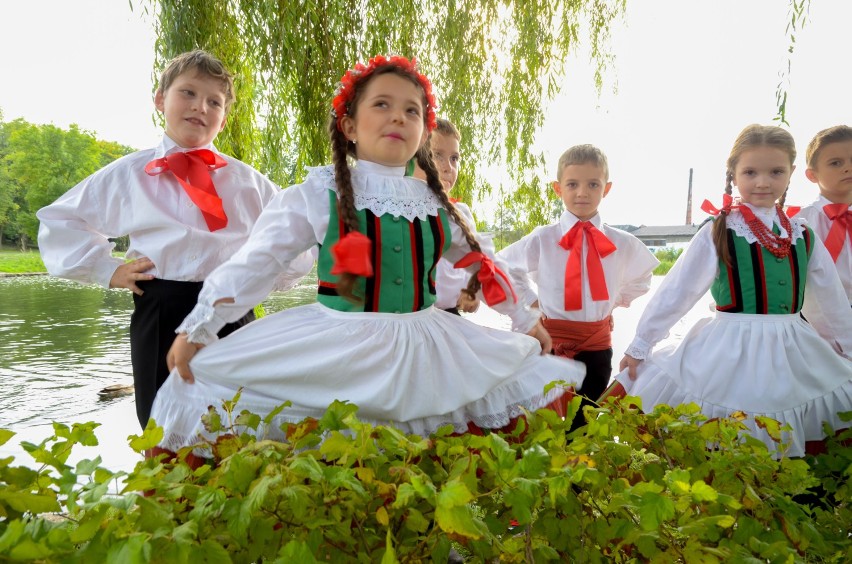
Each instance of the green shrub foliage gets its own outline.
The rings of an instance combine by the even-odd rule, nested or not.
[[[548,409],[531,413],[510,433],[453,435],[448,429],[426,439],[359,422],[355,405],[334,402],[321,420],[309,419],[288,426],[283,443],[257,438],[245,431],[263,424],[260,415],[233,412],[234,400],[224,403],[229,416],[223,421],[212,411],[205,424],[222,434],[210,448],[216,461],[193,469],[183,460],[191,449],[178,453],[178,460],[144,459],[130,473],[114,473],[100,466],[100,458],[67,465],[72,446],[96,444],[95,424],[54,425],[54,435],[39,444],[21,443],[36,464],[14,467],[12,458],[0,460],[0,560],[55,562],[445,562],[452,546],[470,562],[849,562],[852,558],[849,533],[852,460],[849,431],[829,441],[826,453],[806,460],[774,456],[760,442],[743,437],[740,418],[704,421],[695,405],[659,407],[647,415],[624,402],[586,409],[587,426],[567,435],[569,425]],[[131,446],[140,453],[160,441],[163,429],[150,425],[141,436],[131,438]],[[6,443],[15,433],[0,429],[0,443]],[[770,432],[779,435],[777,423],[764,421]]]

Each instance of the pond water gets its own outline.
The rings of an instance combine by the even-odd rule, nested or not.
[[[119,397],[103,398],[97,392],[112,384],[132,384],[128,331],[132,302],[131,294],[124,290],[106,290],[65,281],[46,276],[0,278],[0,427],[16,431],[16,436],[0,448],[0,457],[14,455],[18,464],[26,464],[30,459],[20,446],[22,440],[37,443],[52,435],[52,421],[67,423],[94,421],[102,424],[96,432],[100,443],[99,447],[78,447],[83,451],[71,459],[102,457],[104,466],[112,470],[131,470],[139,458],[127,445],[127,436],[140,433],[132,394]],[[655,278],[650,294],[639,299],[628,309],[616,310],[613,340],[616,364],[632,337],[639,314],[662,278]],[[312,273],[298,287],[286,293],[274,293],[263,303],[267,313],[314,302],[317,277]],[[508,328],[509,320],[483,305],[478,313],[468,317],[474,322],[493,327]],[[705,303],[693,309],[691,317],[709,314]],[[674,336],[681,333],[691,322],[675,327]]]

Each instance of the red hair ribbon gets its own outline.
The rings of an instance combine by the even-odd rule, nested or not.
[[[331,247],[331,252],[335,262],[330,273],[336,275],[347,273],[359,276],[369,277],[373,275],[373,270],[371,259],[372,240],[360,232],[349,232]]]
[[[559,241],[559,245],[570,252],[565,271],[564,306],[566,311],[573,311],[582,309],[582,281],[581,258],[584,238],[588,244],[586,263],[591,294],[593,301],[600,301],[609,299],[601,259],[617,250],[616,246],[599,230],[591,222],[583,221],[575,224]]]
[[[832,224],[824,242],[834,261],[836,262],[848,235],[852,245],[852,210],[850,210],[849,205],[844,203],[835,203],[823,206],[823,212],[831,219]]]
[[[497,276],[501,277],[505,282],[508,287],[513,299],[513,302],[517,303],[517,297],[513,288],[510,280],[506,274],[496,266],[490,258],[479,252],[472,251],[454,264],[454,268],[465,268],[479,262],[480,268],[477,276],[482,286],[483,295],[487,304],[491,306],[501,303],[507,299],[507,295],[497,280]]]
[[[435,110],[437,106],[432,90],[432,85],[428,78],[419,72],[415,58],[410,59],[400,56],[392,56],[388,58],[378,55],[369,60],[367,66],[360,62],[344,74],[341,80],[332,102],[334,116],[336,120],[338,130],[341,130],[342,118],[350,113],[350,104],[355,95],[358,84],[371,75],[376,69],[387,66],[394,66],[415,78],[423,90],[427,102],[426,107],[426,128],[429,133],[436,127],[436,119]]]
[[[785,211],[786,215],[790,218],[791,218],[797,215],[802,210],[801,206],[788,206]]]
[[[154,176],[170,170],[193,203],[201,210],[210,232],[226,227],[228,221],[223,208],[222,200],[217,193],[210,174],[214,170],[226,166],[227,162],[219,155],[208,149],[200,149],[186,152],[175,152],[165,157],[151,161],[145,166],[145,171],[149,176]]]
[[[733,206],[733,197],[729,194],[723,194],[723,206],[721,209],[717,209],[710,201],[705,199],[701,206],[702,210],[711,215],[716,216],[723,212],[726,214],[730,213],[731,209],[739,208],[741,206]]]

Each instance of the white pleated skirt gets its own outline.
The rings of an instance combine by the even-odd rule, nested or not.
[[[198,437],[212,439],[200,421],[210,405],[221,409],[222,400],[231,400],[240,387],[244,388],[236,412],[245,409],[262,416],[287,400],[293,404],[276,416],[269,427],[261,430],[269,439],[281,438],[280,425],[309,417],[319,418],[334,399],[358,405],[358,418],[366,423],[392,425],[404,432],[426,436],[446,424],[463,433],[469,421],[482,428],[501,428],[525,409],[536,410],[557,399],[564,391],[558,386],[544,394],[545,384],[558,380],[582,386],[586,368],[580,363],[542,354],[537,340],[526,335],[486,328],[436,308],[405,314],[339,312],[316,303],[269,315],[200,350],[189,365],[196,381],[188,385],[174,370],[156,396],[151,417],[166,430],[160,446],[172,450],[198,443]]]
[[[752,435],[764,441],[771,450],[778,450],[778,445],[754,422],[754,415],[764,415],[790,425],[793,430],[782,438],[789,446],[784,452],[789,456],[804,456],[806,441],[824,439],[822,423],[827,422],[835,429],[849,427],[837,417],[839,412],[852,411],[852,362],[836,353],[800,315],[762,315],[717,312],[715,317],[702,319],[679,341],[655,351],[638,367],[636,380],[630,380],[625,370],[616,376],[628,395],[641,397],[644,410],[649,412],[658,404],[676,405],[684,403],[697,403],[708,418],[726,417],[739,410],[749,416],[745,423]]]

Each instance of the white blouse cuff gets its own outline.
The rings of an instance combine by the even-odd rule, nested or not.
[[[541,312],[538,308],[525,307],[516,314],[512,315],[512,331],[525,334],[532,330],[539,321],[541,317]]]
[[[626,355],[639,360],[645,360],[647,357],[652,347],[652,346],[637,335],[628,347],[625,352]]]
[[[198,344],[207,345],[219,339],[217,334],[226,323],[225,320],[218,316],[214,307],[203,303],[198,303],[175,331],[177,333],[187,333],[187,342]]]

